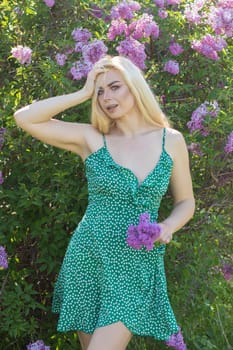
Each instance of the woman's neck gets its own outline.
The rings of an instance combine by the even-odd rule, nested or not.
[[[140,115],[128,115],[130,116],[125,116],[115,121],[114,125],[110,131],[110,133],[117,135],[123,135],[130,138],[148,132],[159,128],[154,125],[153,124],[148,122]]]

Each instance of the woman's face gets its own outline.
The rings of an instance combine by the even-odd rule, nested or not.
[[[96,83],[96,87],[97,99],[99,104],[101,108],[109,118],[114,119],[118,119],[130,114],[136,109],[135,101],[134,97],[130,91],[123,78],[121,74],[118,70],[114,69],[110,69],[110,70],[97,76]]]

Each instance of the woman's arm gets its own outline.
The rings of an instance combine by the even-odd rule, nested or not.
[[[93,93],[96,75],[100,72],[100,68],[94,68],[90,73],[84,86],[82,89],[74,93],[50,98],[33,103],[16,111],[14,115],[17,125],[19,126],[34,137],[44,142],[60,148],[66,149],[81,155],[86,145],[86,135],[91,128],[91,126],[87,124],[66,122],[55,119],[53,119],[54,116],[67,109],[82,103],[91,98]]]
[[[193,192],[192,183],[189,165],[189,160],[187,148],[183,137],[180,133],[176,132],[172,132],[170,136],[167,137],[167,151],[171,150],[173,156],[173,160],[174,164],[170,182],[172,194],[174,199],[174,206],[172,211],[168,217],[162,222],[160,224],[162,227],[162,233],[159,240],[163,243],[168,243],[171,241],[173,233],[183,227],[192,217],[194,213],[195,207],[195,202]]]

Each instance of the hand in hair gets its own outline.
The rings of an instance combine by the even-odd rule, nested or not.
[[[88,98],[91,98],[94,92],[95,82],[97,75],[98,75],[105,72],[105,67],[103,66],[101,66],[97,63],[88,74],[86,82],[82,89],[85,94]]]

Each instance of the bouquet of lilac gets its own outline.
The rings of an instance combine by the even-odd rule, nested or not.
[[[158,238],[160,235],[161,231],[161,227],[156,221],[152,223],[150,221],[150,214],[146,212],[139,215],[139,221],[138,225],[131,225],[128,227],[127,236],[127,241],[128,245],[134,249],[140,249],[144,246],[148,251],[153,249],[155,242]]]
[[[184,341],[183,336],[180,329],[179,328],[179,332],[172,335],[171,336],[168,340],[165,341],[165,344],[170,347],[174,348],[176,350],[187,350],[186,345]]]

